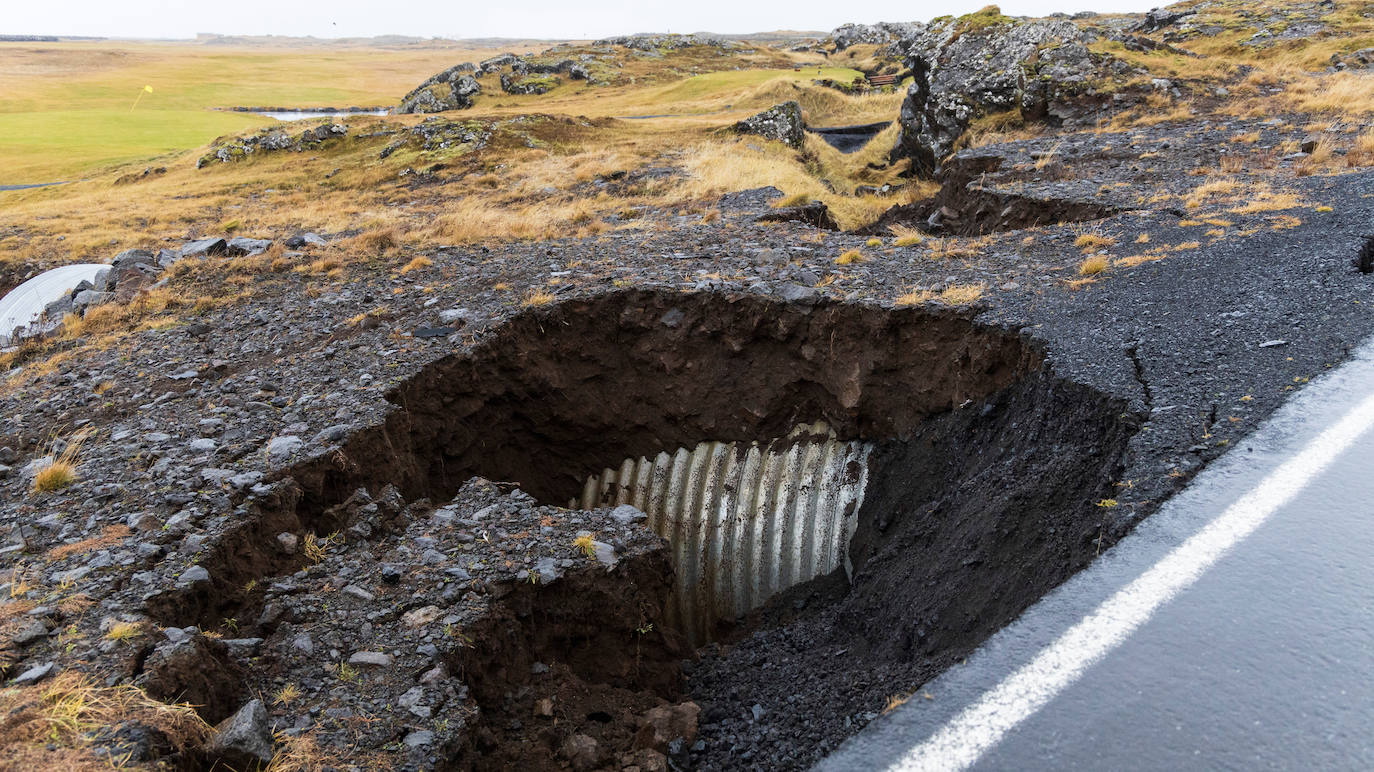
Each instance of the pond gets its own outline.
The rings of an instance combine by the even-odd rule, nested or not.
[[[351,111],[326,111],[304,110],[278,111],[252,111],[257,114],[283,121],[293,121],[306,120],[314,118],[335,117],[335,118],[359,115],[381,116],[390,114],[390,109],[377,109],[373,110]]]

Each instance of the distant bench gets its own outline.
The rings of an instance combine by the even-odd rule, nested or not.
[[[883,75],[874,75],[867,78],[869,85],[873,87],[880,87],[896,85],[899,81],[899,75],[895,74],[887,74]]]

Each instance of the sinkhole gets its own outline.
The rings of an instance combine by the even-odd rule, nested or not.
[[[645,652],[643,637],[604,637],[589,627],[605,613],[578,606],[616,600],[615,588],[561,582],[511,595],[523,605],[493,646],[471,650],[462,664],[485,711],[523,727],[512,698],[531,661],[563,662],[581,681],[623,693],[696,700],[706,707],[696,765],[735,767],[743,734],[788,731],[785,717],[730,724],[781,688],[790,707],[809,716],[778,768],[805,766],[859,727],[852,717],[877,711],[892,693],[917,688],[1094,558],[1104,545],[1101,500],[1111,496],[1138,421],[1121,398],[1056,376],[1041,346],[1017,333],[950,310],[825,302],[798,304],[745,295],[628,290],[575,299],[515,316],[475,348],[433,363],[387,395],[395,407],[382,424],[352,434],[341,452],[366,464],[308,461],[289,471],[301,491],[292,515],[318,532],[329,531],[328,513],[357,489],[395,485],[408,500],[448,501],[473,476],[516,484],[542,503],[575,509],[634,505],[667,543],[665,617],[656,621],[696,648]],[[494,727],[479,755],[541,769],[567,733],[602,732],[600,718],[563,725],[553,737]],[[634,662],[633,677],[605,663],[618,657]],[[585,713],[620,717],[615,708],[590,706]],[[521,746],[520,759],[492,749]],[[645,676],[641,664],[667,663]],[[227,565],[225,582],[243,582]]]
[[[396,484],[407,497],[445,501],[472,475],[515,483],[544,503],[583,509],[630,504],[649,514],[649,525],[669,542],[676,575],[671,621],[696,645],[715,639],[719,624],[728,626],[791,587],[838,571],[851,583],[894,524],[912,516],[916,501],[893,500],[897,490],[948,508],[971,478],[983,476],[991,487],[979,496],[987,529],[1032,532],[1018,550],[1057,549],[1051,581],[1067,576],[1097,545],[1047,537],[1061,532],[1054,522],[1082,516],[1085,500],[1055,500],[1064,487],[1109,487],[1131,428],[1121,401],[1053,376],[1040,348],[1017,334],[944,310],[835,303],[791,304],[750,296],[623,290],[519,315],[474,351],[434,363],[388,395],[398,408],[383,425],[350,438],[344,453],[371,462],[347,471],[326,463],[293,471],[306,494],[300,506],[320,513],[358,488]],[[990,458],[1027,478],[995,480],[998,470],[981,468]],[[1023,444],[1031,427],[1055,443]],[[932,444],[950,448],[938,458],[921,455]],[[940,557],[963,563],[973,558],[955,552]],[[1050,556],[1028,555],[1032,565]]]
[[[816,134],[833,147],[843,153],[850,154],[857,152],[865,147],[876,136],[892,124],[888,121],[868,124],[831,127],[808,127],[807,131]]]

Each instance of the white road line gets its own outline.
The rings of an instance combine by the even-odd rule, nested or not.
[[[1193,583],[1220,558],[1302,490],[1374,424],[1374,394],[1355,407],[1207,525],[1074,626],[1032,660],[1011,675],[887,769],[894,770],[964,770],[972,765],[1010,730],[1036,712],[1143,624],[1165,603]]]

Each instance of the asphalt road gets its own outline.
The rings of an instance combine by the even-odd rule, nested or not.
[[[817,766],[821,770],[926,769],[1245,769],[1374,769],[1374,592],[1374,474],[1374,345],[1366,344],[1349,362],[1307,388],[1098,561],[1037,604],[970,657],[918,691],[909,702],[870,726]]]

